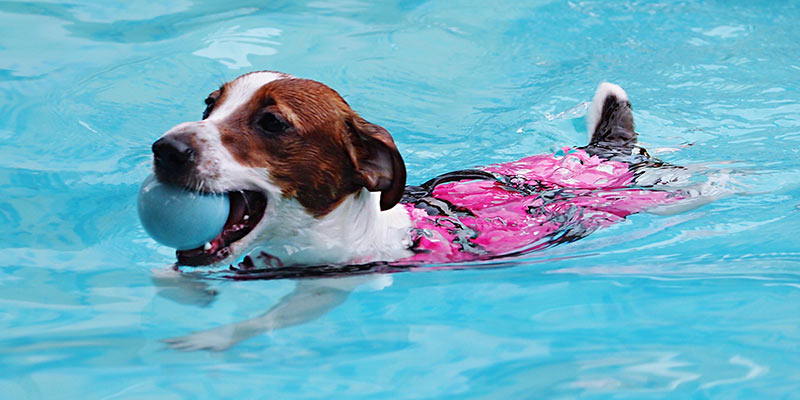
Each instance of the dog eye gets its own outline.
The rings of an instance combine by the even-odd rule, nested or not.
[[[203,113],[202,118],[203,120],[207,119],[210,114],[212,111],[215,104],[215,99],[209,97],[205,99],[205,101],[206,107]]]
[[[260,128],[266,132],[271,133],[279,133],[283,132],[289,128],[290,126],[284,119],[279,116],[272,113],[267,112],[258,119],[257,124]]]

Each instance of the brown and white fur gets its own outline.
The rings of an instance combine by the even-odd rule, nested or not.
[[[286,265],[309,264],[333,264],[399,259],[411,254],[406,241],[410,220],[404,210],[396,205],[404,191],[406,173],[402,158],[388,131],[359,117],[335,91],[320,83],[275,72],[264,71],[247,74],[227,83],[208,97],[205,119],[180,124],[169,130],[153,147],[156,154],[155,173],[159,179],[193,189],[215,193],[245,191],[257,192],[267,200],[264,215],[246,236],[230,244],[229,251],[210,260],[214,264],[228,264],[245,252],[257,248]],[[158,162],[176,152],[190,153],[189,161]]]

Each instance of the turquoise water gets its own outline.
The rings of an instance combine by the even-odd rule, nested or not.
[[[712,398],[767,399],[800,398],[800,32],[800,4],[790,1],[573,1],[463,2],[433,1],[203,2],[0,2],[0,395],[2,399],[411,398]],[[256,337],[222,353],[168,351],[159,340],[257,316],[294,287],[293,281],[209,281],[196,298],[178,297],[153,285],[151,270],[169,264],[174,255],[148,238],[136,220],[136,191],[149,169],[149,143],[176,123],[201,117],[205,95],[221,83],[253,69],[274,69],[325,82],[339,91],[359,113],[391,131],[407,161],[411,184],[454,169],[518,158],[586,142],[583,113],[595,87],[602,79],[619,83],[630,95],[642,140],[651,152],[674,164],[706,166],[703,176],[729,177],[738,194],[672,217],[640,214],[583,240],[509,262],[502,268],[393,274],[393,284],[379,291],[360,289],[330,313],[309,323]]]

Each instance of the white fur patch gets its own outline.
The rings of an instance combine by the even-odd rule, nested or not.
[[[221,104],[217,105],[209,116],[208,121],[221,121],[226,119],[243,105],[251,101],[254,94],[262,87],[270,82],[281,79],[291,79],[291,75],[276,72],[266,71],[261,71],[248,74],[240,77],[230,83],[226,88],[225,99]]]
[[[257,266],[265,260],[259,260],[259,256],[262,251],[281,260],[284,265],[305,265],[362,263],[379,260],[392,260],[411,256],[407,241],[411,224],[410,217],[402,205],[397,205],[390,210],[380,211],[380,193],[367,192],[365,188],[361,192],[350,195],[328,214],[319,218],[310,215],[294,198],[280,198],[268,205],[264,226],[257,227],[258,236],[253,243],[251,254]]]
[[[628,101],[628,97],[625,91],[618,85],[607,82],[603,82],[598,87],[596,91],[592,102],[589,108],[587,117],[586,117],[589,140],[591,141],[593,135],[602,115],[603,106],[607,97],[612,95],[621,101]]]

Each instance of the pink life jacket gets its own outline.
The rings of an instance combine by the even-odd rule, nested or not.
[[[591,156],[583,150],[566,147],[552,155],[534,155],[517,161],[486,166],[472,171],[485,177],[481,179],[468,178],[431,185],[424,196],[404,198],[402,204],[410,214],[412,222],[413,255],[396,263],[435,263],[486,259],[529,252],[576,240],[587,235],[598,228],[608,226],[634,213],[684,198],[680,193],[654,189],[633,187],[634,175],[628,163]]]

